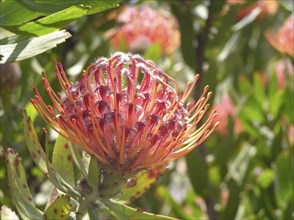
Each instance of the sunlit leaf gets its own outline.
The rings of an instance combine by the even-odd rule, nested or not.
[[[75,186],[71,185],[67,182],[63,176],[62,176],[57,172],[49,161],[50,155],[50,151],[48,141],[48,134],[46,133],[45,147],[46,157],[46,163],[50,180],[56,188],[57,188],[63,192],[75,198],[75,197],[80,196],[80,194]]]
[[[159,167],[148,171],[149,172],[145,171],[140,172],[133,178],[127,181],[127,182],[121,190],[121,195],[118,199],[125,201],[134,201],[150,188],[163,174],[166,169],[165,167]]]
[[[118,4],[121,0],[102,1],[84,0],[82,2],[79,0],[64,1],[56,0],[20,0],[23,5],[31,10],[46,13],[52,13],[63,10],[70,7],[75,6],[77,6],[82,7],[87,9],[87,15],[97,13],[118,6]]]
[[[223,62],[228,56],[236,47],[236,43],[237,45],[240,37],[240,33],[238,32],[235,33],[233,33],[233,34],[229,39],[225,45],[223,49],[219,55],[218,55],[217,59],[219,62]]]
[[[70,197],[66,195],[62,195],[62,196],[57,197],[55,201],[47,208],[43,216],[44,219],[49,219],[47,220],[53,219],[51,220],[57,219],[64,220],[62,219],[67,219],[68,216],[70,211]]]
[[[274,175],[272,170],[268,169],[266,169],[266,171],[265,169],[259,177],[258,180],[259,185],[263,188],[266,188],[272,183]]]
[[[258,8],[253,9],[250,13],[237,23],[233,26],[232,25],[232,30],[235,31],[237,31],[243,28],[253,22],[261,12],[261,8],[260,7],[256,7]]]
[[[35,56],[55,47],[59,44],[63,42],[72,35],[67,32],[63,30],[62,30],[60,31],[55,32],[39,37],[21,37],[15,36],[13,40],[14,40],[14,43],[9,43],[4,45],[0,45],[0,53],[3,57],[1,58],[0,63],[6,63],[18,61],[29,58]]]
[[[63,177],[65,181],[71,185],[75,185],[74,173],[73,160],[69,146],[68,141],[60,135],[59,135],[55,143],[52,158],[52,164],[53,166],[59,174]]]
[[[85,15],[87,11],[87,9],[73,6],[73,7],[68,8],[45,17],[22,25],[21,26],[5,27],[10,31],[19,34],[23,35],[40,36],[53,32],[57,31],[71,22]]]
[[[110,201],[112,202],[107,202],[106,205],[110,210],[110,211],[116,218],[121,219],[138,220],[140,219],[161,220],[168,219],[166,220],[176,219],[167,216],[152,214],[154,213],[149,213],[142,210],[133,208],[123,204],[119,203],[115,201]]]
[[[0,6],[0,26],[5,26],[20,25],[25,23],[31,20],[39,17],[43,15],[43,13],[38,12],[34,10],[31,10],[22,6],[22,4],[18,1],[4,0],[6,1],[1,1]]]

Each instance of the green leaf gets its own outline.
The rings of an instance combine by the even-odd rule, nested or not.
[[[166,169],[165,167],[160,167],[149,170],[148,172],[144,171],[138,173],[135,177],[127,181],[127,182],[121,190],[122,193],[118,200],[129,201],[134,201],[150,188],[158,179],[162,176]]]
[[[269,186],[273,181],[273,179],[274,175],[272,170],[268,169],[266,169],[266,171],[265,169],[259,177],[258,180],[259,185],[264,189],[268,188]]]
[[[260,103],[261,107],[263,105],[266,99],[265,90],[265,88],[262,82],[261,76],[262,77],[260,74],[254,74],[253,83],[254,81],[254,96],[255,96],[258,103]]]
[[[85,166],[85,162],[80,154],[78,147],[79,146],[74,145],[70,142],[68,142],[70,148],[71,154],[75,163],[75,164],[80,171],[81,171],[83,176],[87,176],[87,171]]]
[[[55,13],[54,18],[56,15],[57,23],[58,23],[60,19],[65,20],[61,17],[55,12],[60,12],[65,13],[69,11],[68,9],[72,7],[74,8],[78,8],[84,12],[81,16],[88,15],[96,13],[115,7],[117,7],[120,0],[103,1],[83,0],[85,1],[75,0],[68,1],[52,0],[23,0],[15,1],[7,0],[0,3],[0,25],[8,27],[16,26],[20,26],[29,22],[42,16],[51,15]],[[78,14],[73,13],[71,18],[74,19],[79,18]],[[38,22],[44,18],[42,18],[34,22]],[[67,23],[70,22],[70,18]],[[46,17],[43,19],[47,19]]]
[[[67,219],[68,215],[69,217],[70,209],[70,197],[66,195],[61,195],[63,196],[58,196],[54,202],[47,208],[43,216],[43,219],[61,219],[59,220]]]
[[[99,182],[100,170],[97,159],[93,156],[91,156],[91,158],[89,166],[88,177],[88,181],[90,185],[93,189],[97,191],[99,187]]]
[[[12,32],[22,34],[22,35],[26,35],[41,36],[52,32],[57,31],[61,28],[64,27],[71,22],[85,15],[87,11],[88,10],[84,8],[80,8],[73,6],[45,17],[25,24],[20,26],[6,27],[5,28]]]
[[[43,15],[43,13],[37,12],[38,11],[28,9],[24,7],[17,1],[5,0],[0,3],[0,26],[7,26],[20,25],[39,17]]]
[[[8,41],[12,40],[15,42],[13,43],[7,44],[5,45],[1,44],[0,47],[0,52],[3,57],[1,59],[0,63],[6,63],[18,61],[26,59],[35,56],[55,47],[56,47],[56,45],[61,43],[71,36],[68,32],[67,32],[63,30],[55,32],[39,37],[22,37],[18,36],[12,37]]]
[[[235,158],[233,158],[231,162],[229,164],[229,170],[226,178],[229,180],[232,179],[238,183],[240,185],[242,185],[244,182],[247,171],[249,168],[251,158],[256,154],[256,148],[248,143],[245,142],[242,147],[240,151]]]
[[[80,196],[80,194],[75,186],[70,185],[61,175],[57,172],[49,161],[50,155],[50,151],[48,143],[48,134],[46,133],[45,139],[46,159],[46,163],[50,180],[54,186],[63,192],[75,198]]]
[[[74,186],[75,183],[74,174],[73,160],[69,146],[68,141],[60,135],[59,135],[55,143],[52,158],[52,164],[56,171],[63,177],[66,182],[73,186]]]
[[[12,200],[18,212],[22,219],[42,219],[42,212],[36,208],[34,203],[33,198],[28,186],[26,178],[25,171],[22,165],[20,156],[14,152],[10,147],[5,154],[7,162],[8,178],[11,192]]]
[[[234,219],[238,210],[239,205],[240,201],[240,193],[242,189],[235,181],[231,180],[228,183],[229,192],[230,192],[227,204],[224,211],[221,214],[221,218],[219,219]]]
[[[176,7],[176,5],[172,5],[172,10],[175,15],[176,16],[179,23],[180,30],[181,36],[181,50],[184,61],[193,69],[191,70],[195,70],[196,63],[196,59],[194,43],[195,38],[196,34],[194,30],[193,21],[194,16],[190,10],[180,10],[184,8],[180,7]]]
[[[199,151],[200,149],[196,150],[194,150],[187,155],[186,158],[187,165],[189,178],[190,178],[194,191],[199,195],[203,197],[207,196],[209,192],[207,191],[208,179],[208,172],[205,163],[205,158],[202,158],[200,153]]]
[[[287,200],[288,202],[291,198],[293,190],[293,181],[292,177],[293,165],[291,161],[291,157],[288,152],[282,152],[278,157],[274,165],[274,180],[275,192],[279,202],[282,207],[286,206]]]
[[[155,62],[156,61],[158,61],[160,57],[162,47],[161,49],[161,47],[159,43],[155,43],[153,44],[145,51],[144,56],[145,59],[149,59]]]
[[[23,122],[24,129],[24,133],[27,145],[33,160],[39,169],[46,175],[48,174],[46,162],[46,156],[41,146],[36,133],[32,122],[30,117],[27,116],[26,110],[22,110]]]
[[[185,212],[183,209],[182,204],[180,204],[176,203],[170,194],[167,188],[162,186],[161,186],[157,188],[158,193],[163,197],[166,202],[166,203],[170,205],[173,212],[182,219],[188,219],[189,217]]]
[[[119,219],[127,219],[131,220],[140,219],[149,220],[147,219],[154,220],[161,220],[168,219],[166,220],[176,219],[167,216],[152,214],[154,213],[149,213],[139,209],[136,209],[120,203],[116,201],[109,201],[111,202],[106,202],[105,205],[111,210],[109,210],[113,216]]]
[[[103,1],[83,0],[84,1],[76,0],[65,1],[55,0],[21,0],[21,3],[30,10],[37,11],[44,13],[53,13],[73,6],[82,7],[86,9],[87,9],[87,15],[96,13],[112,8],[117,7],[120,0]]]

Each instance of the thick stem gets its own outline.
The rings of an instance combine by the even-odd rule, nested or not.
[[[103,171],[102,169],[101,182],[99,185],[99,195],[102,197],[109,197],[107,198],[113,197],[119,193],[125,181],[124,175],[120,172],[116,170],[110,170],[104,169]]]

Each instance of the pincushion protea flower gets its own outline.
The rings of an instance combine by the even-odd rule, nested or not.
[[[73,83],[69,82],[60,63],[55,62],[55,70],[64,95],[59,95],[53,91],[44,73],[43,74],[43,82],[54,107],[45,104],[36,88],[34,88],[36,95],[31,101],[41,116],[53,129],[83,150],[96,157],[101,166],[105,170],[120,174],[124,179],[129,178],[141,170],[146,170],[165,165],[171,161],[183,156],[192,150],[206,139],[214,130],[217,124],[212,122],[217,112],[212,113],[201,126],[197,125],[209,107],[208,100],[212,94],[208,92],[208,86],[206,86],[199,100],[195,103],[185,104],[199,76],[196,76],[193,84],[188,84],[186,90],[180,95],[177,82],[166,74],[150,61],[146,61],[138,55],[117,53],[109,58],[101,58],[86,68],[79,82]]]
[[[122,23],[122,26],[117,29],[114,35],[111,40],[112,45],[117,49],[120,49],[121,42],[124,42],[127,50],[134,51],[139,51],[148,49],[150,45],[156,43],[160,45],[162,54],[168,54],[175,50],[179,46],[180,36],[176,20],[173,16],[169,15],[167,11],[161,10],[155,10],[150,7],[146,5],[140,6],[128,6],[121,12],[117,18],[117,22]]]
[[[270,32],[266,32],[265,35],[267,39],[274,48],[275,48],[282,53],[285,53],[293,57],[294,57],[294,14],[292,14],[285,22],[283,26],[280,29],[277,34],[274,34]]]

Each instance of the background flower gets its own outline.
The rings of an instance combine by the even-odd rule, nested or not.
[[[277,34],[274,34],[270,32],[266,32],[265,36],[271,45],[280,52],[283,53],[287,54],[293,57],[294,57],[294,15],[291,15],[285,22],[281,28],[279,30]]]
[[[143,5],[141,6],[128,6],[123,9],[120,13],[117,18],[117,22],[122,24],[120,27],[116,29],[115,33],[111,40],[112,45],[118,50],[125,49],[131,51],[144,51],[149,48],[153,44],[159,44],[162,54],[167,54],[172,52],[179,47],[179,36],[178,25],[176,20],[167,10],[161,9],[156,10],[147,5]]]

